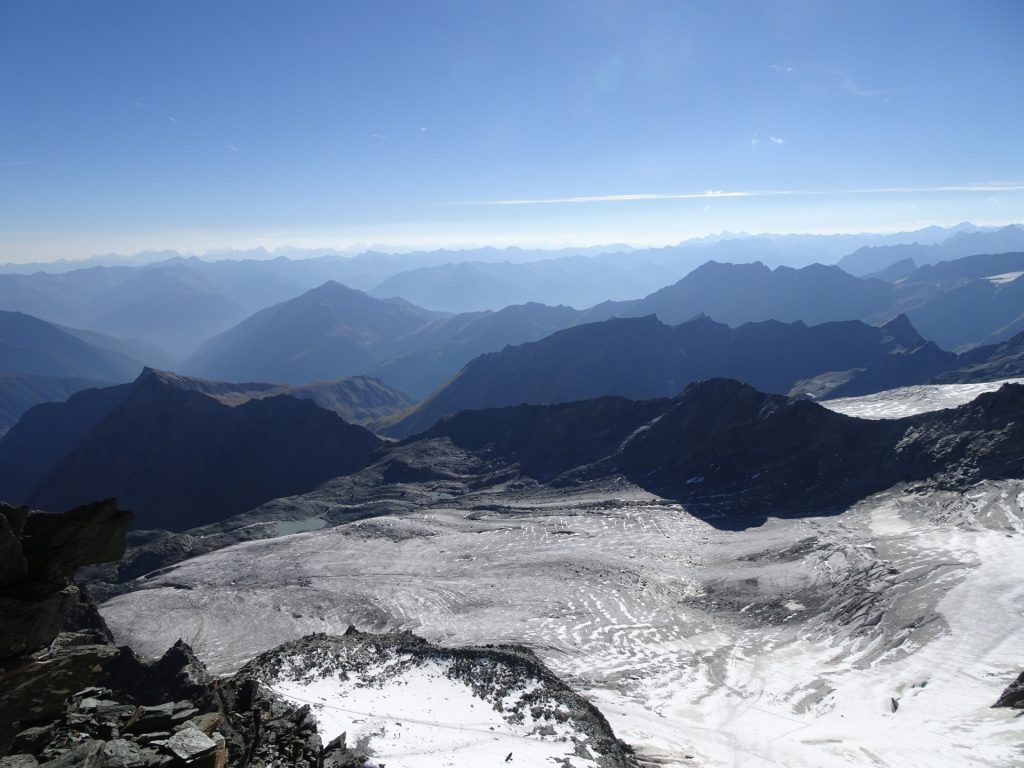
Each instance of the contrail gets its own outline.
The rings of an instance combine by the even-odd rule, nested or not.
[[[647,193],[561,197],[480,201],[457,201],[446,204],[453,206],[510,206],[623,202],[662,200],[686,200],[799,196],[826,196],[884,194],[982,193],[1013,192],[1024,191],[1024,182],[992,182],[980,184],[967,184],[926,187],[888,187],[861,189],[831,190],[756,190],[736,191],[708,190],[701,192],[669,193]]]

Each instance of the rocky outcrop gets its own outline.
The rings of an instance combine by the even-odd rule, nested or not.
[[[124,553],[124,534],[132,518],[111,500],[83,506],[60,516],[0,504],[0,549],[3,555],[0,567],[0,617],[0,687],[5,693],[0,702],[0,753],[7,746],[19,723],[52,717],[59,711],[67,694],[88,685],[118,653],[88,596],[72,583],[73,572],[80,566],[116,560]]]
[[[312,634],[282,645],[253,659],[239,672],[239,676],[305,691],[303,686],[312,685],[318,692],[335,685],[349,708],[359,706],[347,697],[358,698],[358,692],[417,685],[416,695],[425,701],[436,695],[448,701],[461,699],[455,691],[464,690],[482,711],[492,710],[498,714],[488,720],[497,738],[507,725],[517,739],[552,740],[566,744],[569,751],[602,768],[636,768],[631,747],[617,739],[602,713],[548,669],[532,651],[520,645],[501,645],[442,647],[410,633],[372,634],[359,632],[350,626],[344,635]],[[437,712],[431,722],[438,731],[464,725],[461,721],[447,721]],[[376,732],[351,735],[373,755]],[[403,717],[380,715],[396,731],[399,744]],[[407,693],[395,698],[395,706],[403,706],[396,698],[409,698]],[[375,713],[365,713],[372,722]],[[364,722],[360,716],[351,725]],[[386,751],[379,756],[387,761]]]
[[[1024,709],[1024,671],[1004,691],[993,706],[1017,709]]]
[[[0,691],[0,767],[27,768],[43,764],[55,768],[149,768],[295,765],[313,768],[323,765],[324,754],[310,710],[290,706],[247,678],[214,680],[186,643],[179,641],[155,662],[137,657],[129,648],[117,646],[88,594],[71,581],[77,567],[119,559],[131,516],[110,499],[57,515],[0,504]],[[341,745],[334,745],[335,765],[344,765],[350,753]]]
[[[83,599],[82,592],[70,581],[75,569],[81,566],[117,560],[124,554],[124,536],[131,519],[131,514],[118,510],[116,503],[112,500],[90,504],[61,515],[37,512],[0,503],[0,613],[5,617],[0,632],[0,663],[34,652],[48,645],[61,630],[67,617]]]

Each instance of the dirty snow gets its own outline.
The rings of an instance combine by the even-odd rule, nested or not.
[[[1024,379],[1014,378],[999,381],[967,384],[921,385],[890,390],[870,395],[819,401],[821,405],[839,413],[866,419],[894,419],[932,411],[954,408],[972,401],[981,394],[997,390],[1005,383],[1024,383]]]
[[[542,768],[567,765],[573,768],[596,768],[596,761],[575,755],[575,745],[568,737],[574,735],[568,726],[552,721],[535,722],[527,715],[523,724],[509,723],[490,702],[476,696],[468,686],[447,676],[447,663],[430,661],[402,669],[400,674],[381,679],[372,668],[362,674],[332,675],[319,671],[297,680],[274,680],[270,688],[298,705],[309,704],[317,717],[324,744],[345,732],[347,744],[385,763],[410,768],[432,768],[436,766],[500,765],[511,752],[514,765]],[[550,732],[544,736],[535,731],[544,725]],[[528,683],[522,692],[530,690]]]
[[[635,746],[643,759],[662,765],[836,768],[865,765],[917,768],[1024,765],[1024,720],[990,706],[1024,664],[1024,560],[1021,556],[1023,481],[984,483],[970,493],[879,494],[840,516],[771,521],[741,533],[717,530],[677,506],[638,496],[608,508],[606,499],[577,496],[474,517],[442,508],[273,540],[244,544],[184,563],[150,582],[155,587],[119,597],[101,607],[117,638],[152,656],[183,636],[217,672],[230,672],[256,653],[313,631],[342,632],[351,623],[367,631],[407,629],[446,645],[521,641],[604,712],[618,736]],[[411,743],[409,761],[431,749],[486,750],[486,735],[442,728],[432,737],[411,720],[491,725],[487,711],[424,678],[406,688],[365,693],[355,704],[335,688],[289,694],[335,706],[332,728],[350,728],[349,717],[366,717],[368,729],[385,727],[378,744]],[[399,732],[389,716],[410,724]]]

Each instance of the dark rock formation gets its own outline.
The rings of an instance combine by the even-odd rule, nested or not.
[[[310,401],[283,395],[249,400],[233,407],[207,394],[179,386],[175,376],[148,369],[132,385],[80,393],[66,403],[41,406],[33,410],[0,441],[0,494],[14,501],[50,508],[69,507],[80,499],[114,496],[135,512],[140,527],[179,530],[231,516],[272,498],[312,489],[327,479],[365,466],[381,441],[366,429],[349,423]]]
[[[72,575],[79,566],[117,560],[124,553],[124,534],[131,520],[129,513],[119,511],[114,501],[104,501],[78,508],[62,515],[37,512],[0,503],[0,591],[0,612],[5,618],[0,635],[0,662],[37,651],[50,643],[65,623],[65,617],[81,600],[81,592],[71,582]]]
[[[1024,377],[1024,331],[1003,343],[978,347],[962,354],[958,361],[958,369],[936,375],[932,383],[946,384],[997,381],[1002,379]]]
[[[16,722],[48,718],[56,713],[69,693],[87,686],[118,653],[95,609],[71,579],[76,567],[118,559],[124,551],[124,534],[132,517],[118,510],[114,501],[98,502],[58,516],[0,504],[0,548],[4,553],[0,570],[0,617],[0,689],[5,692],[0,705],[0,753],[5,749],[16,730]],[[83,613],[91,618],[82,621]],[[75,625],[76,616],[82,624]]]
[[[475,358],[454,379],[391,426],[388,434],[405,436],[429,429],[439,418],[464,410],[516,405],[561,403],[610,395],[639,399],[676,396],[687,384],[716,376],[741,380],[763,391],[821,398],[842,387],[845,394],[856,394],[927,381],[938,373],[956,367],[957,357],[926,342],[902,316],[879,328],[857,321],[823,323],[817,326],[773,321],[749,323],[734,329],[702,315],[676,326],[665,325],[653,316],[580,325],[551,335],[543,339]]]
[[[751,525],[771,514],[792,515],[843,509],[860,499],[901,482],[927,482],[946,488],[962,488],[983,479],[1021,476],[1024,466],[1024,385],[1006,385],[961,407],[902,419],[869,421],[838,414],[812,402],[763,393],[734,380],[716,379],[692,384],[678,397],[667,400],[635,402],[610,398],[549,406],[524,406],[463,413],[444,419],[418,440],[445,438],[478,456],[499,458],[515,465],[520,473],[542,482],[566,483],[619,475],[662,496],[685,501],[696,515],[705,506],[716,514],[715,525]]]
[[[114,502],[106,500],[57,515],[0,505],[0,657],[0,764],[6,768],[37,766],[115,768],[262,766],[290,765],[317,768],[325,761],[315,721],[307,707],[295,709],[244,677],[223,681],[212,678],[187,645],[180,640],[156,662],[138,658],[129,648],[116,646],[93,602],[70,581],[76,566],[119,558],[131,514],[119,511]],[[340,744],[329,752],[336,765],[362,765]]]
[[[1017,709],[1024,709],[1024,672],[1022,672],[1004,691],[993,706]]]
[[[306,676],[362,674],[369,668],[379,667],[383,659],[392,661],[380,679],[401,675],[402,670],[435,661],[447,677],[468,687],[481,702],[495,707],[508,722],[521,722],[526,712],[536,721],[570,723],[578,737],[582,737],[605,768],[631,768],[636,765],[630,748],[616,738],[608,722],[597,708],[575,692],[543,664],[530,649],[517,645],[500,645],[445,647],[435,645],[410,633],[365,634],[350,627],[343,636],[313,634],[282,645],[255,658],[239,671],[238,676],[273,682],[284,679],[301,679]]]

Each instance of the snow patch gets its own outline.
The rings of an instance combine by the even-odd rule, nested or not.
[[[889,390],[864,396],[819,401],[820,405],[845,415],[868,419],[894,419],[944,409],[954,408],[972,401],[983,393],[995,391],[1007,383],[1024,384],[1024,378],[1012,378],[998,381],[966,384],[920,385]]]
[[[1020,271],[1010,272],[990,276],[983,278],[991,283],[998,285],[1001,285],[1013,282],[1022,276],[1024,272]]]
[[[269,683],[272,690],[297,705],[309,704],[317,717],[321,737],[325,744],[345,732],[347,745],[372,756],[407,768],[501,764],[509,753],[516,765],[552,767],[559,764],[573,768],[598,768],[595,760],[578,756],[575,742],[588,738],[575,732],[570,724],[551,717],[533,718],[528,707],[521,718],[511,716],[522,698],[541,687],[540,681],[525,681],[521,689],[508,693],[497,703],[478,697],[468,685],[451,676],[451,663],[433,660],[408,663],[408,659],[386,658],[362,671],[305,670],[289,680],[287,667],[281,678]],[[298,668],[302,661],[297,659],[292,668]]]

